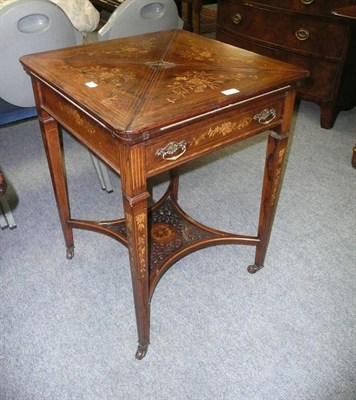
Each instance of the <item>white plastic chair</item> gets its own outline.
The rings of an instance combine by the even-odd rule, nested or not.
[[[13,122],[36,116],[35,102],[30,78],[25,72],[19,61],[20,57],[25,54],[40,52],[48,50],[73,46],[83,42],[83,35],[74,28],[70,20],[60,7],[47,0],[19,0],[15,1],[0,2],[0,126]],[[11,219],[10,210],[6,202],[6,198],[4,195],[2,202],[3,215],[7,213],[7,219]],[[97,169],[99,179],[102,179],[101,169]],[[106,187],[101,186],[108,191],[112,191],[112,187]],[[101,163],[97,159],[93,165]]]
[[[22,107],[33,107],[35,103],[30,78],[24,71],[19,61],[19,57],[26,54],[67,47],[75,45],[82,42],[82,35],[74,29],[72,24],[66,15],[59,7],[47,0],[19,0],[0,8],[0,97],[9,103]]]
[[[98,31],[98,41],[106,40],[129,36],[170,29],[183,29],[184,21],[179,17],[177,7],[174,0],[126,0],[119,5],[110,17],[106,24]]]

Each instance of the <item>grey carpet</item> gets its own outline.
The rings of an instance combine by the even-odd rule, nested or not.
[[[254,276],[246,272],[247,265],[253,261],[254,249],[240,246],[219,246],[195,253],[181,260],[167,272],[158,285],[152,300],[151,343],[146,358],[139,362],[134,357],[137,338],[127,252],[125,248],[110,238],[87,231],[75,231],[76,254],[72,261],[67,260],[37,120],[0,128],[0,165],[11,184],[18,203],[13,213],[19,227],[0,232],[0,400],[107,400],[111,399],[184,400],[350,400],[355,399],[355,274],[356,170],[351,167],[351,152],[356,140],[356,109],[340,114],[333,130],[324,130],[319,127],[319,111],[317,105],[302,102],[296,110],[292,144],[265,267]],[[256,232],[266,136],[230,147],[184,167],[181,178],[180,203],[196,219],[222,229],[251,234]],[[112,174],[115,191],[109,195],[100,189],[87,151],[65,133],[64,138],[73,216],[89,218],[113,218],[122,213],[119,180]],[[152,182],[157,199],[168,183],[163,175]]]

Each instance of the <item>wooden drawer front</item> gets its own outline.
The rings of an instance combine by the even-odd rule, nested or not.
[[[320,17],[308,16],[302,13],[293,15],[240,5],[230,2],[228,5],[228,10],[220,15],[218,22],[220,26],[230,30],[238,34],[265,42],[267,45],[271,45],[308,55],[315,55],[338,58],[342,57],[344,49],[344,45],[348,36],[348,29],[346,25],[329,19],[325,20]]]
[[[264,131],[281,123],[284,96],[280,96],[279,99],[265,104],[259,108],[246,108],[237,110],[233,110],[210,118],[207,121],[197,122],[188,126],[180,128],[169,134],[147,141],[146,146],[147,172],[149,176],[169,169],[184,162],[210,151],[212,148],[217,149],[233,142],[243,139],[260,131]]]
[[[234,36],[224,32],[221,30],[217,38],[222,41],[257,53],[296,65],[300,66],[310,71],[310,76],[302,87],[298,89],[298,93],[303,93],[311,97],[319,97],[324,100],[332,100],[336,93],[335,88],[340,71],[340,67],[339,63],[325,61],[321,61],[316,58],[307,57],[273,49],[264,47],[252,42],[240,40]]]
[[[250,1],[246,0],[242,2],[258,7],[263,6],[279,7],[279,8],[313,14],[326,15],[330,13],[330,11],[338,7],[346,6],[354,4],[356,2],[353,0],[288,0],[262,0]]]

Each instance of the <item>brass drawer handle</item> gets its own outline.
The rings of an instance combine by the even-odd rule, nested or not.
[[[303,28],[299,28],[295,33],[296,38],[301,41],[304,41],[308,39],[310,35],[308,30]]]
[[[234,14],[232,18],[234,23],[235,24],[239,24],[242,20],[242,15],[239,13],[235,13],[237,14]]]
[[[158,149],[155,154],[165,160],[172,161],[174,161],[178,159],[186,152],[187,148],[187,143],[186,141],[182,141],[178,143],[171,142],[164,148]]]
[[[301,0],[302,3],[306,5],[312,4],[314,0]]]
[[[256,121],[261,124],[265,125],[269,124],[272,120],[276,118],[276,111],[273,107],[272,109],[265,109],[260,112],[253,117],[253,120]]]

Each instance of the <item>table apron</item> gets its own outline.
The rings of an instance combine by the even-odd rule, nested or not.
[[[83,110],[49,87],[45,84],[41,84],[41,108],[47,112],[62,126],[67,130],[85,146],[106,163],[116,172],[120,174],[119,146],[120,144],[117,138],[103,125],[94,119]]]
[[[145,146],[145,173],[147,177],[153,176],[231,144],[274,128],[283,124],[286,93],[273,94],[268,98],[259,99],[241,106],[237,106],[230,110],[215,113],[203,121],[196,121],[163,134],[153,139],[130,146],[123,144],[111,131],[82,109],[45,84],[41,83],[41,108],[47,112],[62,126],[67,130],[85,146],[113,169],[116,173],[120,174],[121,165],[120,160],[120,146],[135,148],[137,146]],[[184,154],[171,157],[162,156],[163,151],[168,145],[184,147]]]

